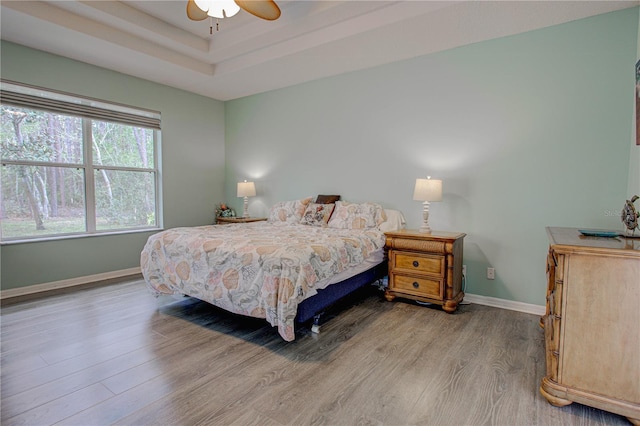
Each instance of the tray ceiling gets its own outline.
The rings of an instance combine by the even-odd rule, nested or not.
[[[283,11],[279,20],[265,21],[243,11],[232,17],[219,20],[219,31],[209,34],[210,21],[190,21],[186,16],[186,0],[90,1],[2,1],[0,35],[5,40],[221,100],[229,100],[343,73],[410,58],[468,44],[519,33],[638,5],[638,1],[354,1],[275,0]]]

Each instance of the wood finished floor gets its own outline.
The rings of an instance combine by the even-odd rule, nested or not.
[[[331,311],[318,337],[302,326],[294,342],[286,344],[266,322],[232,315],[192,298],[158,302],[148,291],[141,279],[5,306],[1,313],[1,425],[13,425],[313,425],[629,425],[623,417],[577,404],[561,408],[550,406],[537,390],[544,371],[543,338],[537,316],[472,304],[462,306],[451,316],[438,309],[398,301],[386,302],[373,286],[361,293],[358,300]]]

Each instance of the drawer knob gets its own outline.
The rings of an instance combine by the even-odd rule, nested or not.
[[[415,260],[413,262],[413,266],[416,267],[420,266],[419,265],[419,262]]]
[[[413,282],[413,284],[412,284],[414,288],[418,289],[419,287],[419,283],[417,282]]]

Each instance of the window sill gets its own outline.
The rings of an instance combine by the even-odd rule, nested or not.
[[[22,239],[15,239],[3,241],[0,242],[0,246],[29,243],[36,243],[45,242],[66,240],[82,238],[88,238],[106,236],[120,235],[138,233],[155,233],[163,230],[163,228],[158,227],[156,228],[140,228],[124,230],[99,232],[88,234],[80,234],[64,235],[41,237]]]

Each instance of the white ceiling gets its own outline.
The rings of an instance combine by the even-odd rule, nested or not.
[[[377,1],[275,0],[283,12],[277,21],[266,21],[242,11],[235,16],[219,20],[220,30],[209,36],[209,21],[193,22],[186,17],[186,0],[77,1],[73,0],[37,1],[26,0],[16,1],[2,0],[0,34],[2,39],[221,100],[228,100],[321,78],[392,62],[485,40],[519,33],[638,5],[639,1]]]

